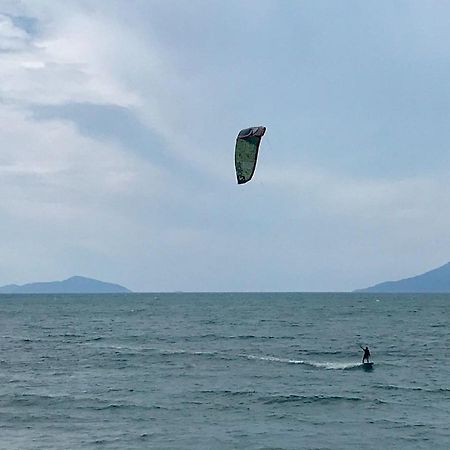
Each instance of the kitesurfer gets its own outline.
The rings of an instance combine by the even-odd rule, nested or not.
[[[362,346],[360,346],[361,348],[364,352],[362,360],[362,362],[363,364],[366,359],[367,363],[369,363],[370,352],[367,345],[366,346],[364,349]]]

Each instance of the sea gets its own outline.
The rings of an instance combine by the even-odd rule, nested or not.
[[[0,449],[193,449],[197,450],[246,449],[250,450],[313,449],[450,449],[450,295],[431,295],[340,293],[152,293],[146,294],[58,295],[0,295]],[[368,345],[374,365],[372,370],[363,369],[361,345]]]

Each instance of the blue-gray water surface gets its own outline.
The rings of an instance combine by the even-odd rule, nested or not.
[[[0,296],[0,448],[9,449],[217,449],[450,449],[450,374],[449,347],[450,295],[300,294],[291,293],[265,294],[178,294],[64,295],[55,296],[35,295]],[[375,365],[371,372],[361,368],[361,345],[369,345]]]

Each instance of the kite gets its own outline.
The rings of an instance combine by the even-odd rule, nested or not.
[[[235,164],[237,180],[238,184],[243,184],[251,180],[255,170],[260,142],[266,130],[262,125],[258,127],[254,127],[241,130],[236,138],[235,157]]]

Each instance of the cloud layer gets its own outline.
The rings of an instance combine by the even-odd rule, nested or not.
[[[420,2],[339,5],[326,2],[177,2],[65,1],[5,1],[0,7],[0,221],[2,261],[0,283],[52,280],[80,274],[122,283],[135,290],[347,290],[423,271],[449,260],[449,167],[450,113],[448,72],[450,52],[444,44],[450,33],[443,18],[449,9],[438,1],[433,8]],[[243,187],[235,184],[233,165],[234,138],[239,129],[251,125],[268,126],[254,180]]]

